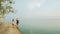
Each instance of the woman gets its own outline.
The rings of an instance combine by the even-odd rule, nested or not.
[[[12,26],[14,29],[14,19],[12,19]]]

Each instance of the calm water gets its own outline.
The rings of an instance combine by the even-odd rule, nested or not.
[[[57,28],[52,29],[54,28],[51,29],[34,29],[24,28],[20,28],[20,29],[23,33],[24,34],[60,34],[60,27],[59,29]]]
[[[37,20],[33,19],[28,19],[30,20],[23,20],[23,22],[19,24],[21,24],[21,26],[19,27],[22,32],[24,33],[22,34],[60,34],[60,19],[35,19]]]

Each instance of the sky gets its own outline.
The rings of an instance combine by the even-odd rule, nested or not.
[[[60,0],[15,0],[14,8],[15,8],[17,13],[16,14],[16,15],[21,17],[22,18],[33,18],[36,17],[34,18],[47,17],[60,17],[60,9],[59,11],[60,7],[60,1],[59,3]]]
[[[60,0],[14,0],[15,2],[15,4],[13,4],[13,7],[15,11],[15,13],[13,14],[9,13],[9,14],[5,16],[8,17],[9,15],[11,19],[12,17],[15,18],[19,17],[20,18],[34,18],[47,17],[51,17],[55,18],[53,17],[60,18],[60,1],[59,3]],[[12,16],[10,16],[10,15],[11,15]]]

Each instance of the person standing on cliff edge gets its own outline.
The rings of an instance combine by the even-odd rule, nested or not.
[[[12,26],[14,29],[14,19],[12,19]]]
[[[19,22],[18,18],[17,17],[16,20],[16,24],[18,28]]]

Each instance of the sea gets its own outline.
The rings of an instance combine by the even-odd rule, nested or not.
[[[60,34],[60,19],[58,18],[46,18],[40,19],[42,18],[38,19],[40,18],[36,19],[35,18],[33,19],[25,19],[20,22],[19,30],[24,34]]]

